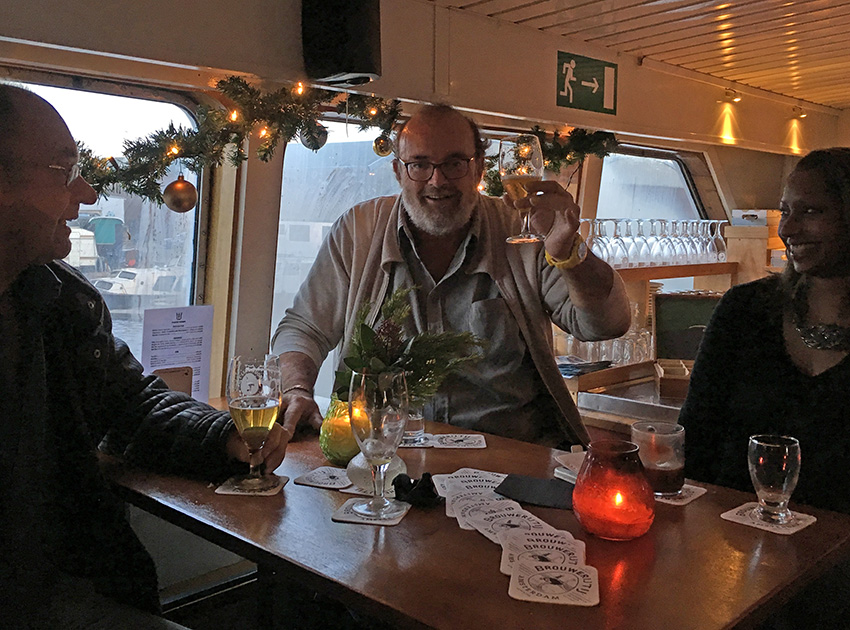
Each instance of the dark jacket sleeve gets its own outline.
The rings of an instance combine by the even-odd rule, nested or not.
[[[104,409],[116,409],[100,447],[107,452],[121,456],[127,461],[153,470],[216,479],[242,469],[242,464],[227,461],[224,448],[233,425],[228,413],[219,411],[183,393],[170,390],[162,380],[153,376],[145,376],[141,366],[123,341],[115,338],[113,363],[108,370],[103,399]]]
[[[99,293],[75,270],[63,264],[53,263],[52,267],[63,284],[60,308],[51,324],[53,383],[57,399],[65,401],[69,408],[63,413],[77,413],[71,409],[79,409],[81,422],[87,426],[90,440],[102,450],[149,469],[216,480],[244,468],[243,464],[226,460],[225,444],[233,425],[228,413],[219,411],[182,393],[170,390],[162,379],[144,373],[142,367],[123,341],[113,336],[111,316]]]

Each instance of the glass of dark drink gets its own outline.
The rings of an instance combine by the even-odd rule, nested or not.
[[[647,478],[657,497],[675,497],[681,493],[684,482],[684,447],[685,431],[683,426],[674,423],[654,422],[635,422],[631,428],[631,441],[639,445],[639,454]]]

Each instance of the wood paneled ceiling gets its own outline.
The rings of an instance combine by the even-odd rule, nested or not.
[[[437,5],[472,13],[557,35],[573,38],[617,51],[808,102],[840,109],[850,108],[850,1],[842,0],[429,0]]]

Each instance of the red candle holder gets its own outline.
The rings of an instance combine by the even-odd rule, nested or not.
[[[572,497],[573,510],[581,525],[590,533],[604,539],[621,541],[634,539],[646,533],[654,520],[655,501],[652,489],[646,478],[638,455],[639,449],[635,443],[619,440],[602,440],[591,442],[578,475]]]

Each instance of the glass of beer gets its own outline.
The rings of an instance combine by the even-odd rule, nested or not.
[[[755,511],[757,518],[770,523],[785,524],[792,520],[792,514],[787,504],[797,484],[800,470],[801,457],[799,441],[793,437],[777,435],[754,435],[749,438],[748,451],[748,467],[751,479],[758,498],[758,506]]]
[[[228,372],[226,395],[231,417],[250,455],[250,470],[248,474],[234,479],[236,489],[248,492],[263,492],[274,488],[279,482],[279,478],[272,474],[265,475],[262,471],[263,457],[261,451],[278,416],[281,402],[280,387],[281,376],[277,355],[267,355],[264,357],[252,358],[237,356],[231,359]]]
[[[522,134],[503,138],[500,142],[499,163],[499,175],[506,193],[512,202],[527,196],[527,191],[526,187],[528,183],[542,180],[544,168],[543,155],[539,140],[534,134]],[[523,210],[521,215],[522,221],[521,233],[507,237],[506,241],[513,244],[541,242],[545,237],[532,232],[530,225],[530,210]]]
[[[647,478],[656,496],[669,498],[680,495],[684,484],[684,450],[685,430],[683,426],[675,423],[653,422],[635,422],[631,428],[631,440],[639,446],[639,454]]]

